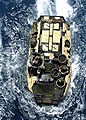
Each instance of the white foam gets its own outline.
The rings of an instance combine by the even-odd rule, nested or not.
[[[27,20],[28,24],[31,24],[31,21],[28,16]]]
[[[71,17],[73,14],[73,9],[67,2],[67,0],[54,0],[55,2],[55,5],[54,2],[50,1],[52,0],[36,0],[37,9],[38,17],[41,15],[51,15],[64,16],[65,20],[69,15]],[[52,8],[52,4],[54,4],[53,6],[55,6],[53,8],[55,12],[56,10],[56,13],[53,12]]]
[[[27,20],[28,24],[32,25],[34,21],[34,19],[32,17],[28,16]]]
[[[55,0],[56,4],[56,9],[58,17],[59,16],[64,16],[64,18],[68,17],[70,15],[71,16],[73,12],[73,8],[67,3],[67,0]]]
[[[38,17],[40,17],[40,15],[53,15],[52,9],[51,6],[52,2],[49,0],[37,0],[36,3],[37,7]]]
[[[73,86],[75,89],[75,85],[74,80],[76,76],[79,72],[80,67],[79,56],[80,55],[75,54],[77,55],[73,55],[72,58],[72,62],[73,60],[72,65],[72,70],[71,83],[70,82],[72,88]]]
[[[37,5],[35,4],[31,5],[30,6],[28,9],[29,12],[27,13],[29,14],[27,20],[28,24],[32,25],[33,23],[37,18],[36,13],[37,15],[37,7],[36,9]]]
[[[74,21],[73,24],[71,26],[72,35],[73,37],[74,33],[78,31],[78,27],[75,23]]]

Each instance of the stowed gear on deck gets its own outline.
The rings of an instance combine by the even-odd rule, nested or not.
[[[66,56],[61,54],[60,55],[59,54],[57,58],[58,59],[54,58],[51,60],[49,60],[47,59],[48,62],[46,62],[45,57],[44,55],[41,55],[37,53],[32,53],[29,60],[28,61],[29,64],[28,65],[29,74],[33,74],[34,77],[34,75],[37,76],[37,81],[36,79],[35,87],[33,87],[33,90],[35,94],[36,102],[38,98],[38,100],[39,102],[39,97],[37,96],[41,95],[40,96],[42,95],[41,92],[42,91],[49,92],[53,90],[52,95],[53,96],[51,100],[50,99],[51,103],[53,103],[53,99],[54,101],[55,102],[54,98],[54,94],[56,94],[54,89],[54,86],[56,86],[57,90],[58,88],[61,94],[60,96],[59,94],[59,100],[61,100],[63,94],[67,83],[65,81],[65,77],[69,72],[69,67],[67,65],[67,60]],[[43,95],[41,99],[41,96],[40,99],[40,103],[44,101],[43,100],[49,95]],[[39,93],[39,89],[40,90],[40,94],[36,94]],[[59,101],[56,102],[57,103]]]
[[[30,38],[30,44],[29,57],[27,65],[27,72],[28,84],[30,91],[34,94],[36,102],[39,103],[57,104],[64,96],[67,91],[70,79],[71,68],[70,59],[71,40],[70,35],[70,25],[66,22],[64,18],[59,16],[41,16],[38,20],[33,23]]]

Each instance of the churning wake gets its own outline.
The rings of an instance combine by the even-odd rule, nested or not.
[[[26,120],[35,119],[40,120],[50,120],[48,119],[57,120],[67,120],[71,119],[76,120],[83,120],[84,117],[85,119],[84,113],[82,112],[84,108],[84,97],[85,91],[84,93],[85,88],[84,75],[85,70],[84,69],[86,65],[81,61],[79,51],[77,50],[81,50],[79,43],[77,46],[77,37],[76,35],[79,30],[78,25],[73,21],[76,17],[77,11],[79,7],[79,3],[77,1],[73,6],[73,2],[71,6],[68,4],[67,0],[38,0],[34,3],[29,6],[22,2],[23,1],[16,0],[16,4],[12,6],[9,12],[0,19],[0,72],[0,97],[1,95],[0,102],[1,102],[0,107],[0,119],[4,119],[15,120],[19,119]],[[34,101],[33,96],[29,91],[27,86],[26,71],[26,67],[28,54],[29,46],[29,35],[31,28],[32,22],[40,16],[41,15],[61,15],[65,17],[65,19],[69,21],[71,25],[72,43],[72,56],[71,60],[72,64],[72,75],[70,85],[66,96],[62,102],[57,106],[38,106]]]

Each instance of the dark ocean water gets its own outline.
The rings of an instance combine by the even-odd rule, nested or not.
[[[38,1],[32,0],[0,0],[0,120],[86,120],[86,1],[84,0],[67,0],[69,1],[63,0],[36,0]],[[38,106],[34,101],[33,96],[29,91],[27,85],[26,72],[26,68],[29,46],[29,35],[31,28],[32,22],[40,16],[41,15],[63,15],[67,21],[71,24],[72,48],[72,53],[71,51],[72,56],[71,60],[72,64],[72,75],[70,85],[66,96],[62,102],[57,106]]]

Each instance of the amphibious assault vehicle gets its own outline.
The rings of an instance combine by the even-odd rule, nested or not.
[[[70,56],[71,44],[71,37],[70,26],[68,22],[66,21],[65,21],[64,17],[60,16],[40,16],[40,17],[37,21],[33,22],[32,29],[30,35],[30,42],[29,55],[27,63],[27,77],[29,90],[34,94],[34,97],[36,101],[36,103],[41,104],[54,104],[54,105],[58,104],[58,102],[62,100],[66,93],[68,88],[71,76],[71,64],[70,60],[71,54]]]

